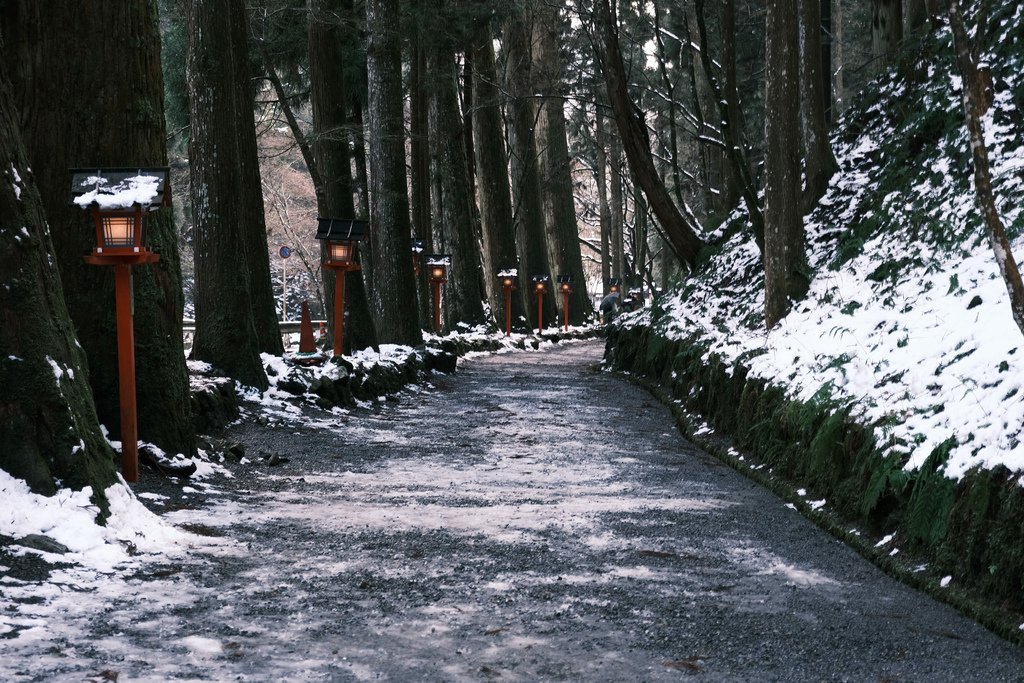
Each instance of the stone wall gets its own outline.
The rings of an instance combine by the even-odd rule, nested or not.
[[[730,464],[773,489],[892,574],[951,603],[1008,638],[1024,644],[1024,487],[1020,476],[1002,468],[970,471],[959,483],[945,477],[940,468],[948,456],[949,442],[936,448],[920,471],[904,471],[901,457],[888,454],[879,439],[880,425],[861,425],[850,417],[849,407],[825,400],[804,402],[787,399],[783,386],[752,377],[742,363],[727,365],[695,340],[669,341],[644,325],[630,328],[614,326],[608,332],[605,362],[610,369],[631,373],[674,409],[686,433]],[[712,427],[714,436],[701,438],[695,434],[701,421]],[[811,498],[826,499],[828,508],[815,511],[806,503]],[[876,546],[879,535],[896,534],[892,542]],[[806,498],[794,494],[797,487],[812,491]],[[892,555],[896,543],[901,551]]]

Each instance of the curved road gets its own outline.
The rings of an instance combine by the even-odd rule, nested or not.
[[[44,681],[118,671],[124,680],[655,681],[1015,681],[1024,679],[1024,652],[930,598],[895,582],[767,492],[688,443],[675,431],[670,413],[646,393],[615,376],[595,370],[603,347],[591,341],[538,353],[501,355],[462,363],[458,375],[436,380],[436,391],[414,391],[340,420],[340,430],[248,419],[230,434],[247,445],[252,461],[260,451],[290,457],[285,465],[231,464],[234,480],[178,493],[151,482],[163,496],[153,507],[220,543],[188,559],[139,572],[130,598],[110,598],[88,620],[81,642],[64,642],[59,651],[15,652],[33,659],[20,670]]]

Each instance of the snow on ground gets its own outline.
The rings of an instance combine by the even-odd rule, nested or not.
[[[957,480],[973,467],[990,468],[1000,465],[1024,473],[1024,339],[1011,316],[1009,298],[975,203],[966,135],[963,130],[959,78],[932,65],[930,86],[908,95],[899,79],[881,81],[878,99],[847,112],[833,145],[840,168],[816,210],[805,220],[810,265],[815,274],[807,297],[769,334],[763,327],[763,285],[758,252],[747,231],[731,236],[704,276],[690,281],[649,310],[625,317],[621,324],[653,324],[669,338],[694,340],[729,364],[741,360],[754,375],[785,387],[790,397],[804,401],[832,401],[875,429],[879,442],[906,459],[906,469],[918,469],[937,446],[951,440],[954,444],[944,473]],[[987,144],[1002,218],[1011,234],[1014,255],[1024,261],[1024,215],[1018,198],[1024,193],[1024,128],[1014,96],[1024,85],[1019,69],[1004,63],[998,74],[1001,83],[986,121]],[[917,98],[921,114],[900,112],[899,99]],[[1002,42],[1023,32],[1012,20],[1003,23]],[[917,139],[926,139],[919,157],[910,156],[905,148]]]

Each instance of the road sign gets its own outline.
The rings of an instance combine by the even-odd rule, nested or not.
[[[282,259],[286,259],[290,257],[291,253],[292,253],[290,247],[286,246],[280,246],[279,254]]]

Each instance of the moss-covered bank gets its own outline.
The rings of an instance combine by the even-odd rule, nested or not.
[[[676,409],[683,428],[694,438],[699,416],[715,430],[713,438],[695,438],[732,465],[777,491],[887,571],[954,605],[1009,639],[1024,645],[1024,486],[1007,469],[973,470],[957,483],[940,472],[951,444],[940,444],[919,471],[907,472],[900,457],[886,454],[885,444],[879,442],[880,429],[856,423],[849,415],[849,407],[824,399],[805,402],[787,399],[784,388],[751,376],[741,361],[729,366],[694,340],[670,341],[646,326],[610,328],[604,360],[609,368],[633,374]],[[815,512],[793,490],[799,486],[810,490],[810,497],[828,499],[826,508]],[[895,533],[895,541],[877,547],[875,536]],[[939,581],[944,576],[954,577],[944,588]],[[741,457],[729,448],[730,444],[744,453]],[[901,551],[892,555],[895,542]]]

